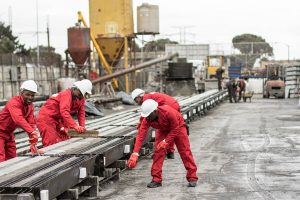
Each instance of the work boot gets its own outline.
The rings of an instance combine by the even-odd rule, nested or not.
[[[174,159],[174,152],[168,152],[166,156],[167,156],[168,159]]]
[[[147,183],[147,187],[150,188],[155,188],[163,186],[162,185],[162,183],[160,182],[151,181],[148,185]]]
[[[191,181],[189,181],[188,186],[189,187],[196,187],[197,183],[197,181],[195,180]]]

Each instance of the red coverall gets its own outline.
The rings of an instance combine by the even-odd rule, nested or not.
[[[42,138],[42,142],[44,147],[45,147],[65,140],[69,138],[59,130],[63,127],[66,129],[74,129],[77,125],[71,115],[77,113],[78,122],[80,126],[85,126],[85,111],[84,107],[85,99],[78,99],[72,100],[71,88],[66,90],[61,92],[50,97],[42,107],[40,110],[36,120],[36,123],[39,130]]]
[[[160,106],[167,105],[178,111],[180,114],[180,106],[178,102],[172,97],[168,95],[162,93],[152,92],[150,93],[148,93],[144,94],[142,102],[146,101],[147,99],[151,99],[155,100],[158,104]],[[169,145],[169,149],[166,151],[170,152],[174,152],[175,151],[174,147],[174,143]],[[141,116],[140,121],[140,125],[141,123],[143,118]]]
[[[153,177],[152,181],[158,182],[162,182],[162,168],[165,157],[165,151],[163,150],[158,151],[157,146],[161,141],[165,139],[168,144],[172,144],[175,142],[177,148],[183,163],[187,171],[186,177],[188,181],[198,180],[196,173],[197,167],[194,161],[192,153],[190,149],[190,145],[185,124],[184,120],[181,114],[172,108],[167,105],[162,106],[158,106],[157,110],[158,114],[158,121],[153,122],[149,122],[146,118],[143,119],[141,127],[137,136],[133,152],[139,152],[145,138],[147,134],[148,129],[150,126],[157,129],[154,145],[155,149],[153,157],[153,162],[151,172],[152,177]]]
[[[8,101],[6,105],[0,113],[0,162],[16,157],[16,147],[14,133],[13,133],[16,128],[19,127],[25,130],[29,134],[36,130],[34,128],[35,123],[34,116],[34,105],[32,104],[29,105],[25,104],[22,96],[14,96]]]
[[[240,79],[239,81],[238,79],[238,85],[240,89],[239,92],[239,100],[241,100],[243,92],[244,93],[246,89],[246,84],[244,80]]]
[[[167,105],[178,111],[180,114],[180,106],[178,102],[172,97],[168,95],[162,93],[152,92],[150,93],[148,93],[144,94],[143,98],[143,102],[147,100],[147,99],[151,99],[155,100],[158,104],[159,106],[166,105]]]

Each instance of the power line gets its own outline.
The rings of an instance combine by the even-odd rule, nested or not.
[[[193,26],[172,26],[172,28],[175,28],[179,30],[180,31],[176,34],[179,35],[180,39],[180,43],[182,44],[186,44],[187,40],[186,39],[186,35],[191,35],[195,36],[197,34],[186,32],[186,29],[195,27]]]

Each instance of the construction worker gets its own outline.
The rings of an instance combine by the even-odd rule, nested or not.
[[[41,108],[39,113],[37,117],[36,123],[39,130],[42,138],[42,142],[44,147],[63,141],[70,138],[68,131],[70,129],[75,129],[77,133],[83,133],[86,131],[85,126],[85,111],[84,107],[86,94],[91,94],[92,84],[89,80],[85,79],[80,81],[75,82],[71,88],[61,92],[57,94],[52,95]],[[79,124],[76,123],[72,117],[73,114],[77,114]]]
[[[231,103],[233,103],[232,98],[236,104],[238,102],[237,100],[237,96],[236,94],[238,90],[238,84],[236,79],[232,78],[226,83],[226,86],[228,90],[228,94],[230,102]]]
[[[44,152],[37,149],[36,145],[38,141],[38,135],[35,130],[34,109],[34,105],[32,104],[34,97],[37,92],[37,84],[32,80],[28,80],[23,82],[20,88],[20,95],[12,97],[7,103],[3,109],[0,113],[0,162],[16,157],[16,147],[14,134],[14,130],[18,127],[22,128],[28,134],[30,145],[30,149],[32,154],[36,154],[38,150],[40,154]]]
[[[216,71],[216,77],[218,81],[218,89],[219,91],[222,90],[222,86],[223,74],[225,71],[225,67],[223,66],[221,67],[219,67]]]
[[[168,95],[161,93],[155,92],[147,93],[146,94],[144,90],[138,88],[134,90],[131,95],[133,100],[139,105],[142,105],[143,102],[148,99],[152,99],[158,102],[159,106],[165,105],[169,105],[180,113],[180,106],[178,102],[172,97]],[[174,144],[172,145],[170,145],[170,147],[167,151],[167,158],[170,159],[174,159],[174,153],[175,149],[174,148]],[[141,116],[139,124],[137,125],[137,129],[139,129],[143,118]]]
[[[240,101],[246,90],[246,84],[245,80],[241,79],[237,80],[237,83],[239,88],[238,92],[239,94],[238,101]]]
[[[159,106],[157,102],[151,99],[147,99],[149,100],[144,101],[141,107],[141,116],[144,117],[141,127],[138,132],[135,143],[133,151],[128,161],[128,167],[133,168],[136,166],[139,154],[140,149],[147,134],[148,128],[151,126],[157,130],[155,138],[154,149],[153,162],[151,172],[152,177],[152,181],[146,186],[150,188],[154,188],[162,186],[162,169],[167,147],[171,144],[175,143],[183,163],[187,171],[186,179],[189,181],[188,187],[196,187],[198,178],[196,174],[197,167],[194,161],[192,153],[190,149],[190,145],[184,120],[181,114],[171,107],[167,105]]]

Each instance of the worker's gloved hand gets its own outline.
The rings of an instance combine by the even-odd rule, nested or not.
[[[138,160],[138,153],[134,153],[136,152],[132,153],[127,163],[128,167],[132,169],[133,168],[135,168]]]
[[[30,150],[32,154],[38,154],[36,153],[40,154],[44,154],[44,151],[42,150],[37,149],[36,145],[31,144],[30,146]]]
[[[62,127],[61,126],[60,131],[61,135],[66,139],[70,139],[71,138],[69,134],[68,133],[68,128]]]
[[[36,145],[38,141],[38,135],[36,131],[34,131],[30,133],[29,136],[29,140],[30,144],[32,144]]]
[[[86,131],[85,127],[81,126],[77,126],[73,129],[75,129],[77,133],[81,134],[85,132]]]
[[[168,145],[168,143],[164,140],[160,142],[157,146],[157,150],[159,151],[163,149],[166,149]]]
[[[136,126],[136,128],[138,131],[141,125],[141,123],[138,123]]]

